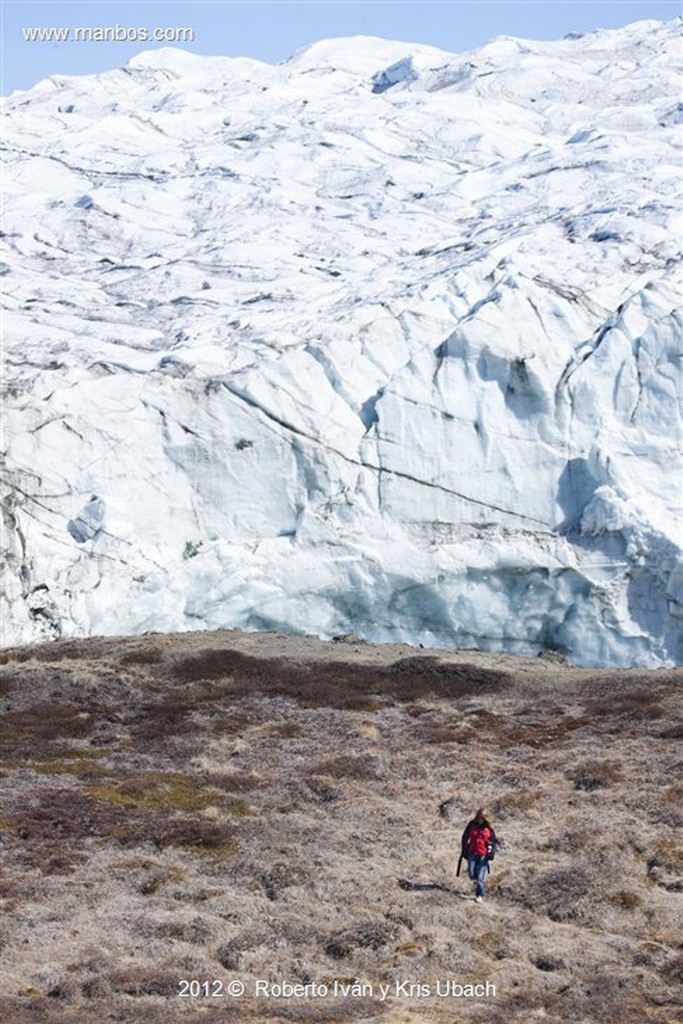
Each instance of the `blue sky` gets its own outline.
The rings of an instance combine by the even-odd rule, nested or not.
[[[156,45],[148,41],[26,41],[23,30],[35,28],[114,28],[131,33],[139,29],[192,29],[195,41],[178,44],[186,49],[203,54],[252,57],[273,63],[286,59],[294,50],[323,38],[364,34],[431,44],[455,52],[479,46],[495,35],[506,34],[538,39],[556,39],[569,32],[615,27],[646,18],[668,21],[682,13],[679,0],[571,0],[468,0],[363,2],[359,0],[298,2],[264,0],[200,2],[109,2],[72,3],[1,0],[2,40],[0,51],[0,91],[5,94],[15,89],[26,89],[50,74],[85,74],[120,66],[136,53]]]

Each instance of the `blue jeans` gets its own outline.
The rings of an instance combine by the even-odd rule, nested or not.
[[[476,881],[476,895],[484,898],[486,890],[486,878],[488,867],[488,860],[486,856],[479,856],[471,853],[468,857],[468,873],[469,877],[472,881]]]

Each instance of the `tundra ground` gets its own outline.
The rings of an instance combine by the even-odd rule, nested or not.
[[[671,1024],[682,1011],[680,805],[681,673],[677,671],[603,671],[571,668],[557,661],[373,646],[347,636],[328,644],[313,639],[228,632],[63,641],[0,653],[0,905],[0,1020],[21,1024],[228,1022],[426,1024],[560,1024]],[[502,844],[489,876],[490,895],[481,906],[471,901],[471,882],[455,877],[460,831],[481,803],[490,808]]]

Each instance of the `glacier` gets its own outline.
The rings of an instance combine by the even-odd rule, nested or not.
[[[55,76],[2,100],[4,181],[2,404],[2,642],[16,644],[52,637],[236,627],[526,654],[554,651],[586,666],[665,666],[682,661],[683,573],[681,554],[680,86],[680,18],[540,42],[502,37],[466,54],[364,36],[318,42],[275,66],[244,58],[202,57],[171,48],[140,53],[123,68],[84,77]]]

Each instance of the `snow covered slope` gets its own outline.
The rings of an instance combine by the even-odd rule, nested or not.
[[[124,69],[82,78],[53,77],[3,101],[5,168],[3,517],[3,642],[44,636],[236,626],[529,653],[553,648],[586,665],[659,665],[682,660],[683,579],[680,526],[680,320],[677,314],[681,106],[678,73],[681,23],[647,22],[550,43],[499,37],[478,51],[454,55],[428,47],[362,37],[316,43],[279,66],[163,50],[139,54]]]

